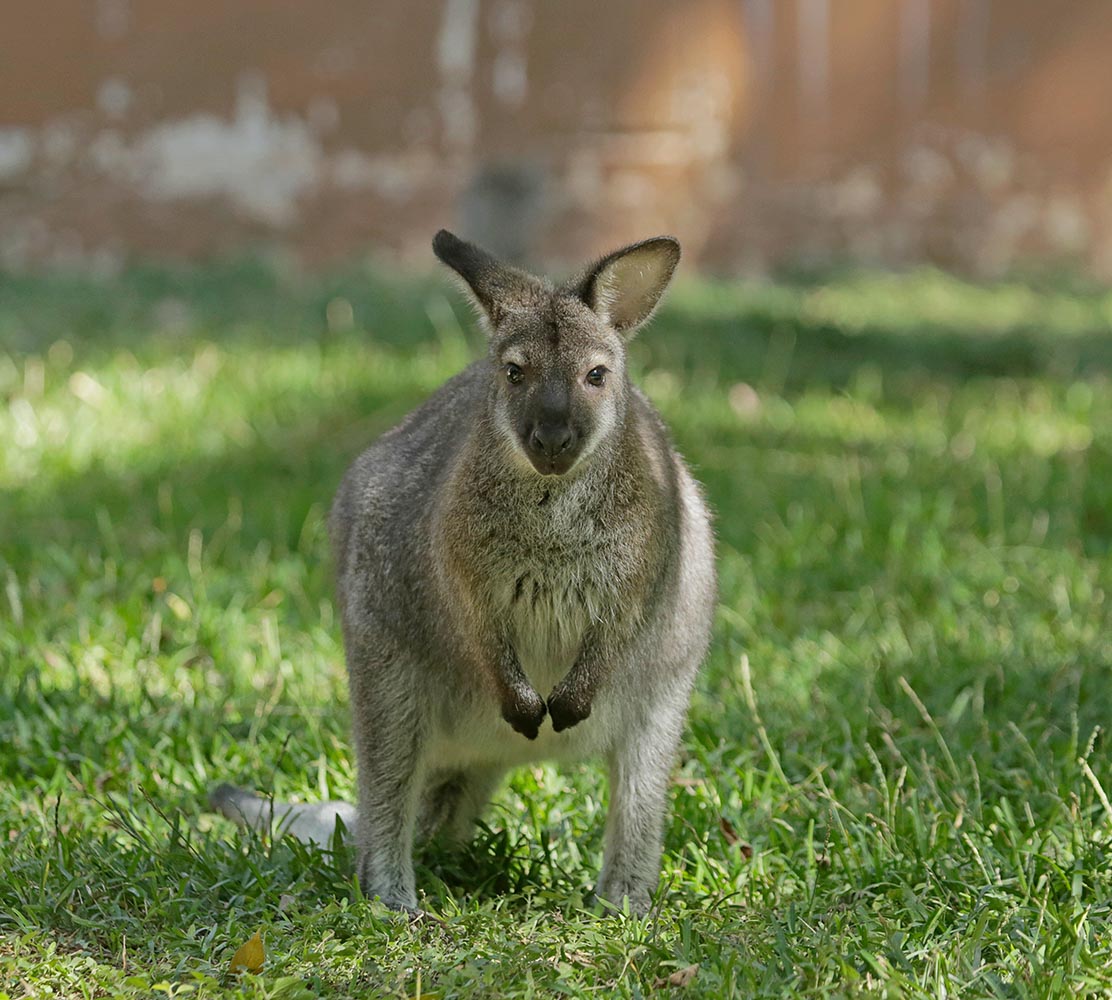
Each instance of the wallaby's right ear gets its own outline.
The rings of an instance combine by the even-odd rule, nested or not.
[[[436,256],[459,275],[471,293],[474,300],[491,325],[496,326],[504,310],[512,307],[535,281],[531,276],[499,261],[482,248],[467,242],[442,229],[435,235],[432,246]]]
[[[568,285],[572,291],[605,322],[627,337],[632,336],[636,329],[651,317],[680,260],[680,245],[673,237],[661,236],[642,241],[616,251],[597,261]]]

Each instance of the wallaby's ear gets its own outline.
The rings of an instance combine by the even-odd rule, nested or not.
[[[570,287],[597,315],[619,332],[631,334],[650,317],[657,305],[680,259],[680,245],[673,237],[661,236],[640,242],[611,253],[589,267],[585,273],[571,283]]]
[[[499,261],[482,248],[467,242],[442,229],[435,236],[432,244],[435,255],[458,274],[472,294],[475,301],[492,326],[496,325],[504,309],[513,307],[537,281],[529,275]]]

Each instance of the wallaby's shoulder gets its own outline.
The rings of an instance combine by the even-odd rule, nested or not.
[[[486,362],[479,359],[440,386],[424,401],[395,426],[381,435],[360,454],[349,468],[341,486],[339,498],[354,499],[354,494],[373,488],[380,480],[396,486],[427,481],[461,445],[477,417],[485,388],[483,369]],[[391,489],[391,494],[402,498],[404,490]]]
[[[486,389],[485,369],[489,366],[485,359],[479,359],[446,381],[400,422],[382,435],[360,456],[360,460],[372,455],[376,461],[390,461],[392,456],[405,459],[442,458],[466,436],[477,417]]]
[[[338,567],[342,568],[352,553],[347,551],[352,540],[369,532],[394,538],[399,547],[412,543],[411,529],[419,518],[425,515],[442,480],[447,475],[480,412],[485,385],[483,368],[486,362],[480,359],[448,380],[400,422],[371,443],[350,465],[336,494],[330,514],[330,532]]]
[[[637,447],[630,450],[636,455],[641,476],[649,481],[661,516],[654,530],[675,539],[683,537],[690,541],[698,536],[699,559],[704,562],[713,560],[713,519],[702,488],[679,451],[662,416],[641,389],[632,387],[629,425],[636,429]]]
[[[612,468],[615,498],[627,508],[650,508],[641,514],[654,513],[666,523],[673,521],[672,515],[677,501],[680,477],[684,469],[682,459],[676,451],[667,427],[658,411],[640,388],[630,383],[629,408],[619,455]]]

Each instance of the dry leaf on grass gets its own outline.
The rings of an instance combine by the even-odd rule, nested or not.
[[[257,973],[261,970],[265,961],[265,951],[260,932],[256,931],[251,938],[237,949],[232,959],[229,969],[229,974],[234,975],[244,972]]]
[[[675,987],[682,987],[686,986],[692,982],[696,976],[699,968],[698,964],[693,964],[684,968],[678,970],[665,977],[660,977],[655,980],[653,985],[655,989],[661,989]]]
[[[719,821],[720,828],[727,842],[731,846],[736,846],[741,854],[748,860],[753,856],[753,849],[748,843],[742,842],[733,825],[726,817],[722,816]]]

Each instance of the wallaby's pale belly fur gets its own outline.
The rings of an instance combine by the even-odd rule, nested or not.
[[[415,832],[465,836],[506,770],[531,761],[604,757],[610,767],[611,795],[599,896],[644,910],[658,878],[661,830],[672,763],[695,674],[706,650],[715,598],[713,540],[706,506],[654,409],[625,376],[623,339],[650,314],[678,259],[678,246],[666,237],[644,242],[604,258],[574,284],[555,289],[442,232],[434,246],[469,284],[491,328],[491,355],[460,373],[355,461],[336,495],[330,525],[349,674],[359,782],[358,815],[333,804],[273,809],[302,839],[327,839],[323,824],[338,816],[356,825],[362,888],[393,906],[416,906],[411,850]],[[224,787],[213,798],[220,810],[258,824],[272,817],[260,798]]]

